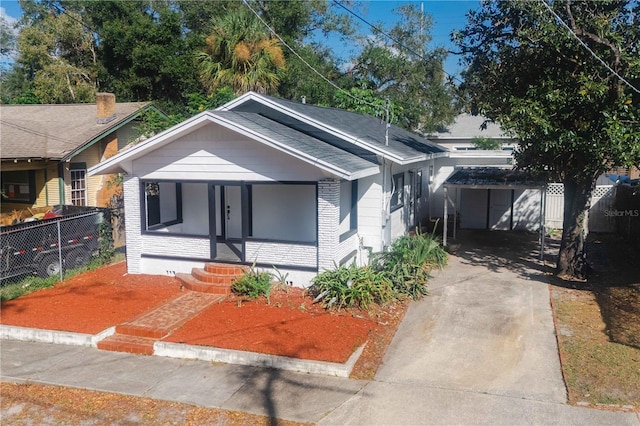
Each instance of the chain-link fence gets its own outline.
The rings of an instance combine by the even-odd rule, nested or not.
[[[39,220],[33,218],[26,222],[0,227],[0,279],[4,280],[34,274],[41,277],[58,276],[62,280],[66,271],[85,265],[91,258],[96,256],[110,244],[111,238],[109,209],[69,206],[56,206],[52,211],[47,213]]]

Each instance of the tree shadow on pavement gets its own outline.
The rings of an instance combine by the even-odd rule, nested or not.
[[[462,263],[484,266],[492,272],[499,272],[506,269],[517,274],[523,278],[548,283],[548,276],[551,271],[547,263],[549,259],[548,251],[553,251],[554,247],[549,247],[549,242],[545,242],[545,264],[540,259],[540,242],[538,233],[509,231],[467,230],[457,230],[457,238],[449,243],[447,249],[461,259]]]

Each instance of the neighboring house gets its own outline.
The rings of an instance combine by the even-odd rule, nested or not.
[[[486,122],[486,117],[462,114],[444,131],[429,135],[429,139],[449,148],[451,152],[447,158],[438,160],[438,173],[435,179],[431,216],[444,217],[444,188],[448,188],[449,207],[447,215],[454,216],[459,227],[469,229],[514,230],[539,230],[542,223],[547,229],[562,228],[564,205],[564,186],[560,183],[549,183],[544,187],[540,187],[538,182],[532,182],[526,173],[514,180],[511,172],[504,170],[486,170],[483,166],[494,163],[502,156],[506,157],[511,165],[513,151],[517,146],[517,141],[504,134],[498,124]],[[614,218],[606,213],[613,208],[615,196],[614,182],[627,181],[638,175],[638,170],[618,168],[598,178],[592,198],[587,221],[588,230],[592,232],[612,232],[615,227]],[[474,143],[476,137],[500,142],[502,149],[495,151],[479,150]],[[540,215],[544,210],[544,217],[540,221]],[[511,176],[506,181],[504,176]]]
[[[135,136],[134,124],[142,112],[153,107],[148,103],[116,103],[114,94],[98,93],[95,104],[44,105],[0,105],[0,121],[2,130],[0,135],[1,181],[2,192],[1,209],[3,213],[19,210],[63,204],[106,207],[113,189],[108,187],[109,176],[87,177],[87,169],[114,154]]]
[[[447,157],[438,160],[436,174],[433,178],[430,217],[442,219],[445,215],[445,195],[448,203],[447,214],[451,230],[454,226],[466,229],[516,230],[537,230],[540,224],[540,190],[525,185],[518,179],[513,179],[514,174],[509,172],[512,181],[509,185],[501,184],[506,172],[513,168],[513,150],[517,144],[514,140],[503,133],[499,125],[487,122],[485,117],[460,114],[451,125],[442,131],[427,136],[430,140],[448,148],[450,152]],[[483,150],[476,147],[475,142],[478,137],[499,142],[501,148],[497,150]],[[449,194],[445,192],[445,188],[450,188]]]
[[[428,216],[430,187],[436,160],[450,155],[446,149],[419,136],[370,116],[279,99],[250,92],[213,111],[206,111],[183,122],[166,131],[104,161],[90,170],[90,175],[125,172],[124,192],[127,217],[127,260],[129,273],[170,274],[189,271],[209,260],[257,265],[266,268],[275,266],[297,284],[306,285],[317,272],[354,261],[361,264],[367,261],[370,251],[381,251],[397,237],[407,232]]]
[[[447,148],[452,151],[474,151],[479,150],[475,143],[477,139],[488,139],[499,142],[501,145],[500,149],[506,151],[512,152],[517,144],[513,139],[505,134],[498,124],[487,121],[486,117],[480,115],[476,116],[466,113],[457,116],[453,123],[441,131],[428,134],[427,138]]]

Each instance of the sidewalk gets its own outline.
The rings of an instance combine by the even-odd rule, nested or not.
[[[640,425],[637,414],[602,411],[560,404],[468,391],[451,390],[412,384],[393,383],[376,380],[370,382],[227,364],[214,364],[202,361],[185,361],[161,357],[133,355],[82,347],[4,340],[0,344],[0,381],[51,384],[180,402],[206,407],[240,411],[294,421],[331,425],[358,424],[479,424]]]

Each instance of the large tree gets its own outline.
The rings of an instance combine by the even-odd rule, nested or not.
[[[431,18],[423,13],[416,4],[407,4],[399,7],[396,11],[400,18],[394,27],[385,31],[382,25],[378,25],[373,37],[364,38],[365,45],[360,55],[355,59],[352,74],[359,83],[360,88],[371,89],[377,92],[380,98],[388,97],[391,101],[402,109],[402,116],[398,118],[398,125],[414,131],[429,132],[443,125],[450,123],[457,114],[458,109],[454,101],[453,86],[448,84],[443,68],[443,63],[446,53],[443,48],[429,49]]]
[[[506,1],[483,2],[482,9],[468,13],[468,22],[464,29],[454,36],[462,50],[464,59],[468,66],[464,76],[463,92],[473,113],[480,113],[495,121],[520,140],[515,155],[518,168],[546,174],[564,184],[564,222],[556,273],[563,278],[585,279],[587,272],[584,241],[584,220],[598,176],[616,166],[631,166],[640,164],[640,7],[637,1]]]
[[[46,13],[36,4],[30,4],[34,13],[25,15],[23,22],[27,24],[20,33],[17,39],[18,54],[14,70],[15,75],[28,76],[29,81],[21,90],[30,92],[42,103],[63,103],[86,102],[94,100],[97,84],[97,75],[99,67],[93,35],[82,22],[79,14],[72,11],[61,13],[55,8],[51,13]]]

